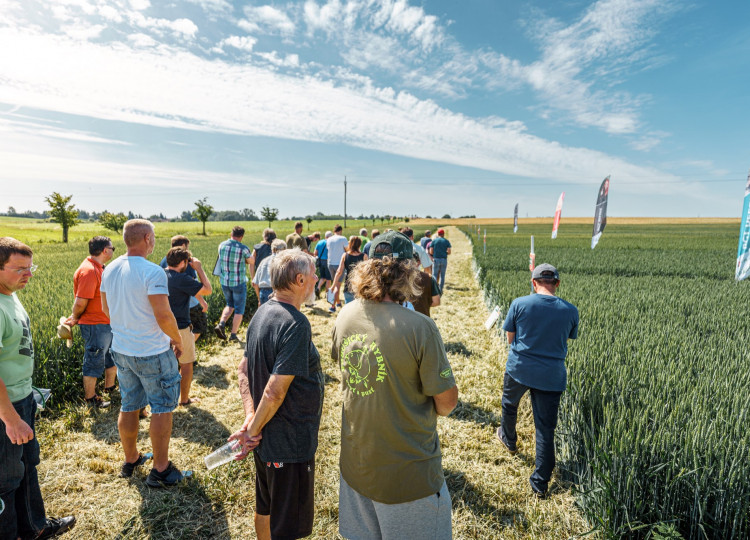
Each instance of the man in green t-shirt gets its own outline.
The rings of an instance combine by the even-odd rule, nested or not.
[[[439,331],[431,318],[405,308],[402,303],[417,296],[418,266],[412,261],[413,243],[400,233],[392,231],[373,239],[368,260],[360,263],[352,273],[350,285],[356,299],[342,309],[333,329],[332,357],[339,362],[342,372],[343,403],[341,435],[339,533],[346,538],[372,538],[451,539],[451,500],[443,475],[440,445],[436,428],[438,415],[447,416],[457,404],[458,391]]]
[[[60,519],[46,518],[36,467],[39,461],[39,444],[35,437],[34,418],[37,406],[32,393],[31,381],[34,363],[34,355],[28,315],[15,294],[27,285],[36,267],[32,261],[33,252],[28,246],[10,237],[0,237],[0,495],[5,509],[0,511],[0,538],[6,539],[27,538],[50,538],[62,534],[74,526],[76,517],[71,516]],[[16,504],[22,500],[25,504]]]

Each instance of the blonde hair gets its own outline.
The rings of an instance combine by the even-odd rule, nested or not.
[[[406,260],[398,260],[387,256],[381,259],[377,258],[369,259],[355,266],[349,279],[350,289],[354,292],[355,296],[366,300],[381,301],[387,296],[395,302],[399,303],[416,298],[421,294],[417,281],[420,274],[418,268],[414,262]]]
[[[149,220],[143,219],[131,219],[124,224],[123,231],[123,239],[127,247],[131,247],[138,244],[138,243],[144,236],[150,232],[153,233],[154,229],[153,225]]]

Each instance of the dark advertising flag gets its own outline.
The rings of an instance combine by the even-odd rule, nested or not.
[[[600,187],[596,204],[591,245],[591,249],[594,249],[600,238],[606,225],[606,215],[610,177],[608,176],[603,181]]]
[[[518,228],[518,203],[515,204],[514,213],[514,230],[513,228],[514,233],[516,233]]]

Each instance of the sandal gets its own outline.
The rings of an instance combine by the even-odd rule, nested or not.
[[[179,405],[183,407],[190,406],[190,405],[200,403],[201,400],[198,398],[190,398],[185,402],[179,402]]]

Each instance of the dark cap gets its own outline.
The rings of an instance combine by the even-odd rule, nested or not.
[[[532,279],[552,279],[559,280],[559,274],[556,268],[549,264],[544,263],[540,265],[535,267],[532,273]]]
[[[368,255],[371,258],[381,258],[389,256],[399,260],[410,260],[413,256],[413,243],[404,235],[396,231],[390,231],[376,237],[372,241]]]

